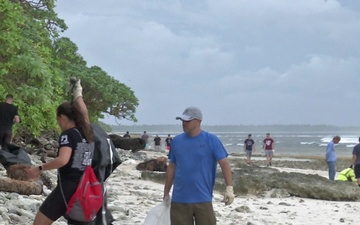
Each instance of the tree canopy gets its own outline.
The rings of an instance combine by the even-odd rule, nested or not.
[[[78,46],[68,38],[59,34],[68,28],[64,21],[58,17],[54,9],[55,5],[55,0],[0,0],[0,76],[2,80],[0,84],[0,99],[9,93],[14,95],[14,104],[18,106],[22,123],[16,126],[17,131],[26,132],[37,135],[46,130],[57,129],[55,113],[56,107],[62,102],[71,99],[68,86],[70,76],[76,76],[82,79],[83,93],[92,121],[98,121],[105,114],[111,115],[119,119],[136,120],[135,114],[138,101],[133,91],[129,87],[112,77],[98,66],[88,67],[86,61],[78,52]]]

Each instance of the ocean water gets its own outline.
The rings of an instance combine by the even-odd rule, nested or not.
[[[251,133],[255,143],[255,148],[257,153],[261,152],[262,142],[267,132],[271,132],[271,136],[275,141],[275,154],[282,156],[324,156],[326,147],[329,141],[331,141],[333,136],[338,135],[341,137],[340,143],[336,145],[336,152],[338,157],[351,157],[353,147],[359,142],[360,128],[358,132],[355,128],[350,129],[333,127],[293,126],[295,127],[284,126],[276,127],[276,129],[269,126],[265,127],[252,127],[248,128],[250,131],[245,131],[244,127],[239,127],[237,132],[237,126],[210,126],[203,129],[215,134],[219,137],[227,151],[230,153],[243,153],[243,143],[249,133]],[[136,136],[140,136],[145,129],[150,136],[159,135],[162,139],[162,146],[164,146],[164,141],[168,134],[172,136],[182,133],[181,126],[157,126],[136,126],[122,127],[123,132],[117,132],[118,134],[122,134],[128,130]],[[154,145],[151,141],[149,145]]]
[[[275,154],[285,156],[324,156],[327,144],[332,140],[333,134],[322,133],[302,134],[283,132],[279,132],[277,133],[272,133],[271,137],[275,140]],[[243,141],[247,138],[247,134],[231,133],[218,133],[217,135],[221,140],[224,146],[229,153],[243,153]],[[339,144],[335,146],[337,156],[344,157],[351,157],[353,148],[358,142],[358,136],[355,134],[346,133],[340,135],[342,138]],[[266,136],[262,133],[252,133],[252,136],[255,142],[255,148],[257,152],[262,152],[262,141]]]

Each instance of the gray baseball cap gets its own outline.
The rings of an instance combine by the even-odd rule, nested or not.
[[[202,114],[200,109],[196,107],[192,106],[188,107],[187,107],[181,116],[176,117],[177,120],[188,121],[195,119],[202,120]]]

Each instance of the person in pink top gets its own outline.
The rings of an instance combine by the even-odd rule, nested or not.
[[[267,166],[271,166],[272,164],[273,153],[275,146],[275,141],[270,137],[270,133],[268,133],[267,132],[266,137],[263,141],[263,145],[262,148],[265,152],[265,153],[267,160]]]

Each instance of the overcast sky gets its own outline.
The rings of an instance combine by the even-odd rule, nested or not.
[[[198,0],[101,0],[58,0],[56,10],[60,18],[64,19],[69,28],[63,35],[71,38],[79,48],[79,52],[90,65],[98,65],[109,74],[132,89],[139,100],[136,116],[139,124],[177,124],[175,117],[181,114],[188,105],[198,106],[203,111],[203,124],[220,125],[317,124],[340,125],[360,125],[360,1],[354,0]],[[105,122],[115,124],[115,119],[107,117]],[[134,124],[121,120],[120,124]]]

